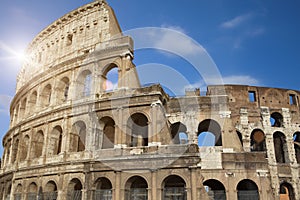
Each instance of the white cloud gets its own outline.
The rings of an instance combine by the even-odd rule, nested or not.
[[[247,85],[260,85],[259,80],[247,75],[233,75],[229,76],[226,76],[221,79],[213,77],[211,77],[204,80],[206,81],[201,81],[194,84],[185,86],[185,89],[192,88],[199,88],[203,91],[206,90],[207,85],[217,85],[228,84]]]
[[[9,116],[9,111],[10,103],[12,99],[12,97],[7,95],[0,95],[0,113],[8,114]]]
[[[223,22],[220,26],[223,28],[227,29],[234,28],[244,23],[249,20],[253,17],[253,14],[252,13],[248,13],[248,14],[241,15],[234,18],[230,20]]]

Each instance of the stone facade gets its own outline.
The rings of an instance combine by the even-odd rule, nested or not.
[[[29,58],[18,76],[16,94],[10,107],[11,119],[10,129],[3,139],[4,153],[2,158],[0,174],[0,199],[60,199],[77,199],[130,200],[136,199],[161,200],[171,200],[225,199],[229,200],[258,199],[264,200],[283,199],[300,200],[299,168],[300,158],[299,105],[299,91],[271,88],[234,85],[225,85],[208,86],[206,96],[200,96],[199,90],[187,91],[185,97],[169,97],[160,85],[141,87],[133,61],[133,42],[130,37],[122,35],[119,25],[112,10],[105,1],[98,0],[77,9],[57,20],[36,36],[27,51]],[[203,134],[210,135],[215,139],[215,145],[205,147],[198,144],[198,140]],[[117,86],[111,91],[108,73],[117,68],[118,81]]]

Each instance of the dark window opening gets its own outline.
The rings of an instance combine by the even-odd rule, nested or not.
[[[296,96],[295,94],[289,94],[289,101],[290,105],[297,105]]]
[[[271,114],[270,122],[272,127],[282,127],[283,125],[283,117],[280,113],[276,112],[275,112]]]

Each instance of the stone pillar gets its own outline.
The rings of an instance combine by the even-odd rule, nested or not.
[[[121,198],[121,173],[120,171],[116,171],[115,174],[115,185],[114,200],[120,200],[124,198]]]
[[[157,182],[157,171],[155,170],[153,170],[151,174],[151,181],[152,179],[151,184],[151,196],[150,200],[156,200],[160,198],[157,196],[157,189],[158,191]]]
[[[190,179],[191,191],[191,200],[198,200],[197,195],[197,185],[198,187],[197,182],[197,167],[190,167],[190,175],[191,181]]]

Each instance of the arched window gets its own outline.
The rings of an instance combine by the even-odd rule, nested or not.
[[[41,95],[40,96],[40,104],[42,108],[47,107],[49,106],[51,102],[51,98],[52,88],[50,84],[49,84],[47,85],[46,85],[42,91]]]
[[[27,156],[29,149],[30,139],[28,135],[27,135],[23,138],[25,139],[21,142],[22,146],[20,149],[22,149],[22,151],[20,151],[20,161],[24,161],[27,157]]]
[[[71,152],[80,152],[85,150],[86,134],[86,126],[84,122],[83,121],[79,121],[75,123],[74,123],[72,127],[72,133],[70,137],[71,140],[70,143],[71,146],[70,147]]]
[[[82,200],[82,188],[83,190],[82,184],[80,180],[76,178],[75,178],[71,180],[68,186],[67,200]]]
[[[29,98],[28,105],[27,103],[28,108],[27,109],[29,114],[33,114],[35,111],[37,100],[37,92],[35,91],[33,91]]]
[[[282,127],[283,123],[283,117],[280,113],[276,112],[275,112],[271,114],[270,123],[271,121],[271,126],[274,127]]]
[[[139,200],[139,199],[143,200],[147,200],[148,198],[148,190],[147,192],[148,185],[145,179],[139,176],[133,176],[135,177],[131,177],[126,183],[125,187],[126,195],[125,200]]]
[[[219,181],[218,180],[210,179],[208,180],[206,180],[203,184],[208,194],[210,200],[226,200],[226,194],[224,185]]]
[[[58,193],[57,192],[57,186],[55,182],[53,181],[49,181],[46,185],[44,189],[43,195],[43,199],[48,200],[56,200],[57,198]]]
[[[57,155],[61,152],[62,144],[62,131],[63,133],[61,126],[55,126],[50,135],[48,149],[48,154],[49,156],[53,155]]]
[[[12,147],[12,155],[11,162],[14,163],[15,163],[16,159],[17,160],[19,145],[19,139],[15,139],[17,140],[15,141],[13,146]]]
[[[97,200],[101,199],[106,200],[112,200],[112,185],[110,181],[106,178],[102,177],[102,178],[97,179],[96,184],[96,189],[94,194],[94,198],[92,199]]]
[[[275,132],[273,135],[273,140],[274,144],[275,154],[276,162],[279,163],[287,163],[289,161],[288,156],[288,151],[287,147],[286,138],[284,134],[280,132]]]
[[[103,85],[102,87],[104,91],[111,91],[118,88],[118,66],[114,64],[110,64],[110,65],[106,67],[106,69],[103,74],[104,82],[103,80]]]
[[[5,194],[5,199],[4,197],[5,200],[8,199],[9,200],[10,199],[11,191],[11,185],[10,183],[6,189]]]
[[[280,199],[285,200],[295,200],[295,196],[293,187],[288,183],[284,182],[285,183],[280,184]]]
[[[263,131],[259,129],[256,129],[252,131],[250,139],[251,139],[251,141],[250,145],[251,151],[266,151],[265,135]]]
[[[70,83],[69,78],[65,77],[61,79],[58,83],[56,91],[57,100],[57,104],[63,103],[64,102],[68,100],[69,95],[69,91]]]
[[[77,88],[76,93],[77,91],[78,93],[80,94],[75,96],[82,97],[87,97],[91,95],[92,87],[92,75],[91,71],[87,70],[86,70],[82,72],[81,73],[78,78],[77,83]]]
[[[114,148],[115,134],[115,123],[113,119],[109,117],[104,117],[100,119],[100,126],[103,134],[102,145],[102,149]]]
[[[206,119],[199,124],[198,129],[198,145],[201,146],[222,146],[222,142],[221,129],[220,125],[215,121],[210,119]]]
[[[296,132],[293,136],[294,144],[295,153],[297,162],[298,163],[300,164],[300,132]]]
[[[171,125],[171,134],[173,141],[174,144],[187,144],[188,142],[188,135],[186,133],[187,129],[185,125],[180,122],[178,122]]]
[[[26,98],[24,99],[23,99],[21,103],[20,110],[19,119],[22,120],[26,115],[26,108],[27,98]]]
[[[148,120],[146,116],[144,114],[140,113],[136,113],[132,115],[131,116],[128,120],[128,128],[131,129],[127,132],[130,133],[130,146],[136,147],[137,146],[148,146]]]
[[[36,184],[37,183],[32,182],[28,187],[27,198],[28,200],[32,200],[37,198],[37,194],[38,188]]]
[[[259,194],[257,185],[253,181],[248,179],[243,179],[245,180],[240,181],[237,186],[237,190],[238,200],[246,200],[244,199],[251,200],[259,200]]]
[[[15,191],[14,198],[16,200],[21,200],[22,199],[23,189],[22,185],[20,184],[18,184]]]
[[[166,178],[165,179],[162,184],[163,192],[163,199],[166,200],[174,200],[172,199],[181,200],[186,200],[187,196],[186,191],[186,184],[184,180],[180,177],[175,175],[171,175]]]
[[[41,156],[42,156],[43,149],[44,143],[44,136],[43,131],[38,131],[34,137],[33,136],[32,147],[32,158],[37,158]]]

